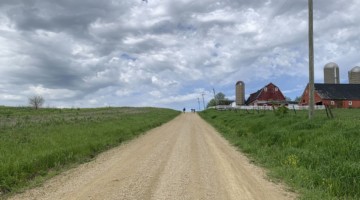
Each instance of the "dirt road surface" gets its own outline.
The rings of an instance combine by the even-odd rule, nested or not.
[[[156,128],[128,143],[99,155],[95,160],[61,174],[48,181],[41,187],[30,190],[13,197],[13,199],[46,199],[50,200],[59,199],[69,200],[108,199],[151,199],[155,200],[170,199],[202,199],[206,200],[247,199],[271,200],[294,199],[295,195],[285,191],[284,187],[275,184],[266,180],[263,170],[250,164],[249,160],[237,151],[208,124],[196,114],[192,113],[181,114],[181,115],[163,126]]]

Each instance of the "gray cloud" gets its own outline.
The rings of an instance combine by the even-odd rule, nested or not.
[[[13,105],[25,104],[27,96],[37,93],[46,96],[49,106],[74,106],[143,105],[180,108],[187,104],[197,108],[197,97],[204,91],[210,99],[212,87],[229,93],[226,95],[233,98],[235,81],[244,80],[249,90],[261,87],[269,82],[279,82],[278,86],[293,97],[301,95],[299,89],[307,83],[307,1],[273,0],[238,1],[232,0],[219,1],[215,0],[193,1],[186,0],[174,1],[166,0],[132,1],[60,0],[56,1],[34,0],[2,0],[0,4],[0,42],[3,46],[0,50],[0,104]],[[346,82],[346,72],[360,63],[358,56],[360,41],[358,37],[360,33],[360,3],[354,0],[344,1],[314,1],[315,24],[316,82],[322,82],[322,68],[327,62],[334,61],[340,65],[341,80]],[[294,80],[284,84],[289,79]]]

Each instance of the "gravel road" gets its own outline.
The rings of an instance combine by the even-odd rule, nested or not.
[[[16,195],[11,199],[67,199],[85,200],[92,199],[152,199],[156,200],[167,199],[202,199],[206,200],[247,199],[271,200],[294,199],[295,195],[286,191],[284,187],[268,181],[263,170],[251,164],[247,158],[237,151],[208,124],[196,114],[192,113],[181,114],[181,115],[163,126],[154,129],[132,141],[99,155],[94,161],[86,163],[59,175],[48,181],[41,187],[29,190],[21,194]]]

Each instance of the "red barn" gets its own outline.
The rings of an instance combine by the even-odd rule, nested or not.
[[[314,97],[316,105],[325,105],[330,106],[336,108],[360,108],[360,84],[314,84]],[[301,99],[300,104],[303,105],[309,105],[309,85],[307,85]]]
[[[286,99],[285,97],[277,86],[272,83],[270,83],[264,87],[256,92],[251,94],[247,100],[246,103],[246,105],[278,105],[284,104],[286,103]]]

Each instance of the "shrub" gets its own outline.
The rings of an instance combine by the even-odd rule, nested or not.
[[[282,117],[287,114],[288,114],[289,110],[288,108],[284,106],[282,106],[278,107],[275,111],[275,115],[278,116]]]

